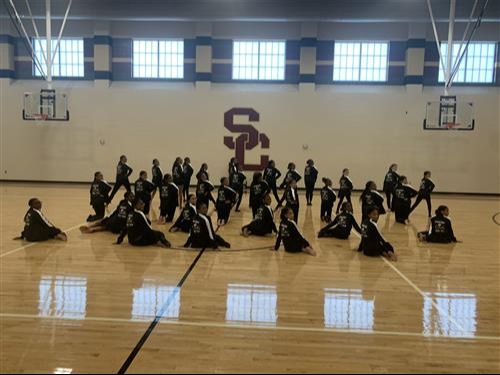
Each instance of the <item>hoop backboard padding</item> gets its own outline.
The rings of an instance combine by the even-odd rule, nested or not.
[[[68,99],[66,94],[57,94],[55,90],[41,90],[40,93],[34,93],[28,92],[24,93],[23,120],[32,121],[69,121]]]
[[[474,106],[472,102],[459,101],[453,96],[442,96],[439,101],[431,102],[427,102],[426,107],[426,116],[423,125],[424,130],[474,130],[475,126],[474,113]]]

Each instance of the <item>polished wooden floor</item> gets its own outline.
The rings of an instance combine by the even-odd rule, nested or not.
[[[299,224],[318,253],[318,257],[273,252],[261,248],[273,245],[274,238],[245,239],[239,235],[239,228],[250,219],[248,210],[233,215],[232,223],[219,231],[234,247],[229,251],[204,253],[187,275],[198,255],[196,251],[171,250],[112,245],[115,236],[105,233],[82,235],[77,229],[89,213],[87,186],[1,184],[0,373],[117,373],[164,306],[163,316],[127,368],[127,373],[189,372],[214,373],[494,373],[500,372],[500,328],[499,227],[491,217],[500,210],[498,198],[481,198],[457,196],[436,196],[433,203],[449,205],[457,236],[464,242],[455,246],[417,244],[416,231],[425,229],[426,217],[423,203],[413,216],[413,226],[396,225],[392,214],[381,218],[380,226],[399,254],[399,262],[391,263],[379,258],[366,258],[353,251],[359,240],[354,234],[350,240],[316,239],[314,235],[320,228],[318,198],[313,208],[302,207]],[[45,213],[56,225],[68,231],[69,243],[54,242],[31,244],[10,240],[20,232],[28,198],[34,195],[43,200]],[[174,245],[181,246],[185,240],[185,234],[167,235]],[[181,288],[176,287],[185,274],[187,279]]]

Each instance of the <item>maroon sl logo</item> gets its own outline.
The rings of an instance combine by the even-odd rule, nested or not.
[[[246,150],[252,150],[260,144],[262,149],[270,149],[270,141],[266,134],[260,132],[253,126],[249,124],[234,124],[235,116],[247,116],[250,122],[259,122],[260,116],[258,112],[251,108],[233,108],[224,114],[224,127],[233,133],[242,133],[235,139],[234,137],[226,136],[224,138],[224,144],[230,149],[235,151],[235,157],[242,166],[244,170],[251,171],[262,171],[267,165],[269,161],[269,155],[261,155],[260,164],[247,164],[245,161],[245,154]]]

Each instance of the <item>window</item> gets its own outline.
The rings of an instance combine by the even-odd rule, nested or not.
[[[42,276],[39,285],[39,316],[48,317],[61,317],[67,319],[74,319],[79,320],[84,319],[86,315],[87,295],[87,279],[79,277],[55,276]]]
[[[345,289],[324,289],[324,321],[325,327],[335,329],[350,329],[371,331],[374,327],[374,321],[375,303],[373,299],[364,299],[361,290]]]
[[[184,42],[181,40],[133,40],[133,78],[160,79],[184,79]]]
[[[257,285],[247,285],[229,284],[227,294],[227,300],[226,321],[231,322],[245,322],[249,323],[274,325],[277,320],[277,294],[275,286]]]
[[[53,77],[84,77],[84,46],[83,39],[61,39],[58,50],[53,59],[52,72]],[[33,41],[34,50],[44,76],[47,72],[47,67],[45,55],[45,51],[47,50],[47,43],[46,39],[39,39],[35,38]],[[41,78],[42,74],[38,68],[33,63],[33,75]],[[52,56],[56,49],[57,41],[53,39],[51,44]]]
[[[233,71],[232,76],[234,80],[285,80],[285,67],[286,63],[285,48],[285,41],[235,41],[233,45]]]
[[[388,42],[336,42],[334,49],[334,58],[333,81],[339,81],[382,82],[387,81],[388,57]]]
[[[474,43],[470,43],[467,51],[462,60],[459,68],[454,78],[453,82],[458,83],[493,83],[494,79],[495,51],[496,49],[495,43],[485,43],[478,42]],[[465,49],[465,43],[460,49],[460,43],[454,43],[452,46],[452,65],[454,65],[459,53]],[[441,43],[441,53],[443,57],[444,64],[447,64],[448,52],[448,43]],[[440,63],[439,82],[444,82],[445,80],[443,68]]]
[[[179,317],[180,307],[180,289],[174,286],[164,285],[156,285],[154,281],[146,280],[145,281],[141,288],[133,289],[132,320],[149,320],[155,317],[161,313],[163,318],[172,319],[176,319]],[[164,311],[160,310],[168,302],[168,308]]]

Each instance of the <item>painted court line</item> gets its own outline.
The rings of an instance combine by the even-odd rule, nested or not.
[[[35,242],[29,244],[10,251],[0,255],[0,259],[1,258],[5,257],[14,253],[43,243],[44,244],[48,242]],[[85,225],[85,223],[81,223],[73,227],[63,230],[63,232],[68,233],[78,228],[83,225]]]
[[[452,336],[433,334],[391,331],[350,330],[330,328],[316,328],[284,326],[260,325],[256,325],[232,323],[200,322],[192,322],[161,319],[158,324],[165,325],[206,328],[251,330],[274,331],[303,332],[321,333],[342,334],[391,336],[406,337],[412,337],[430,339],[445,339],[468,340],[495,341],[500,341],[500,336]],[[92,322],[115,323],[134,324],[150,324],[150,320],[139,320],[101,317],[87,317],[81,320],[67,319],[63,317],[53,316],[45,316],[18,314],[0,314],[0,318],[46,320],[52,321],[63,320],[79,322],[89,321]]]

